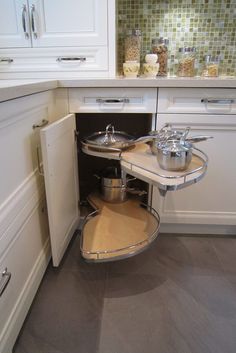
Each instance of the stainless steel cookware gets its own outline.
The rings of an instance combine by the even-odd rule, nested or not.
[[[183,139],[183,132],[176,130],[173,130],[171,125],[169,124],[165,124],[162,129],[149,132],[149,135],[153,137],[151,141],[149,142],[148,143],[150,147],[151,151],[154,155],[157,155],[158,151],[158,145],[161,143],[171,140],[178,140]],[[190,128],[186,128],[184,132],[185,134],[186,132],[185,141],[192,143],[196,143],[208,140],[214,137],[206,135],[201,135],[191,136],[187,137],[187,135],[190,130]]]
[[[100,180],[100,186],[101,196],[104,201],[112,203],[121,203],[127,200],[127,192],[141,196],[141,195],[146,194],[146,191],[142,191],[132,188],[128,187],[128,183],[137,179],[135,178],[130,178],[124,179],[119,168],[115,167],[108,167],[102,172],[101,176],[96,175],[94,176]]]
[[[83,146],[95,150],[99,151],[108,152],[119,151],[124,150],[139,143],[144,143],[152,140],[152,136],[144,136],[137,139],[133,136],[130,135],[125,132],[121,131],[116,131],[113,126],[114,125],[110,124],[106,126],[106,130],[104,131],[97,132],[87,137],[81,141]]]
[[[159,164],[162,169],[172,171],[179,171],[186,170],[188,167],[191,161],[192,157],[192,144],[188,142],[180,143],[180,141],[178,140],[172,140],[164,143],[161,143],[158,147],[157,159]]]

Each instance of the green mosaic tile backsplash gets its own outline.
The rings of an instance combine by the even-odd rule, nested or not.
[[[122,75],[122,64],[124,60],[124,41],[126,30],[137,28],[142,30],[142,53],[141,62],[143,61],[145,54],[151,50],[151,42],[152,38],[165,37],[169,38],[169,74],[174,76],[177,55],[179,47],[197,47],[198,74],[201,74],[202,66],[205,54],[221,55],[220,75],[236,75],[236,0],[165,0],[117,0],[117,45],[118,67],[118,73]]]

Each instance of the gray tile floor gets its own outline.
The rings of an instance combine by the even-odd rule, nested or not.
[[[78,237],[74,239],[59,269],[55,269],[50,265],[48,269],[14,348],[14,353],[236,353],[236,238],[166,236],[162,235],[149,250],[133,258],[109,264],[87,264],[80,258]]]

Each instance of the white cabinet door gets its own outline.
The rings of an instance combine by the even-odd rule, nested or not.
[[[29,0],[30,13],[31,17],[32,37],[34,47],[46,47],[89,46],[93,45],[100,46],[107,44],[107,0],[40,0]]]
[[[49,221],[50,235],[52,251],[53,265],[58,266],[73,234],[78,225],[79,219],[79,210],[78,206],[79,198],[78,173],[77,154],[77,145],[75,139],[75,118],[74,114],[70,114],[65,117],[48,126],[40,131],[41,138],[42,158],[43,162],[46,193]]]
[[[153,203],[153,207],[157,209],[160,213],[162,223],[176,224],[223,225],[236,225],[236,181],[235,183],[236,167],[234,153],[236,149],[236,115],[211,115],[183,114],[179,115],[169,114],[159,114],[158,119],[158,129],[165,123],[171,123],[174,128],[183,129],[187,126],[191,127],[192,135],[212,135],[214,139],[196,144],[197,148],[201,149],[208,155],[209,159],[208,169],[206,175],[201,182],[186,189],[180,190],[176,192],[168,192],[164,199],[159,198],[158,190],[154,190]],[[162,200],[161,204],[157,205]]]
[[[29,21],[27,4],[27,0],[0,0],[0,48],[21,47],[31,47],[31,42],[29,30]]]

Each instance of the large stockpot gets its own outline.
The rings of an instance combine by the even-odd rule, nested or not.
[[[127,200],[127,192],[128,188],[127,186],[128,182],[135,179],[135,178],[125,180],[122,178],[121,171],[116,167],[109,167],[102,171],[101,176],[95,175],[100,181],[100,190],[102,199],[107,202],[114,203],[121,203]]]

